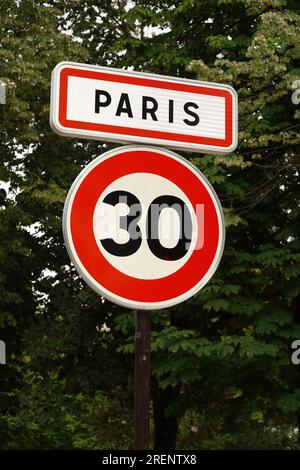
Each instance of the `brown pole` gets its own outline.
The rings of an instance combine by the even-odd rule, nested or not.
[[[150,312],[136,310],[136,317],[135,350],[135,385],[134,408],[135,434],[135,450],[149,450],[149,426],[150,404],[150,331],[151,321]]]

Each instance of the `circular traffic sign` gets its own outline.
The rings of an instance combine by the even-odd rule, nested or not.
[[[65,203],[63,221],[63,231],[68,253],[76,269],[92,289],[111,301],[129,308],[140,309],[159,309],[172,306],[189,298],[201,289],[213,275],[220,261],[224,247],[225,233],[223,213],[219,200],[211,185],[199,170],[185,159],[170,151],[153,147],[125,146],[105,153],[86,166],[74,181]]]

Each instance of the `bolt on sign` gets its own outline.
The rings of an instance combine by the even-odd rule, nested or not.
[[[63,136],[78,137],[124,143],[137,143],[161,146],[168,148],[203,153],[226,154],[235,150],[237,143],[237,96],[235,90],[228,85],[149,74],[69,62],[62,62],[55,67],[52,74],[50,123],[53,131]]]

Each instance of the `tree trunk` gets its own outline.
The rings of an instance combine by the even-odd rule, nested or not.
[[[165,389],[160,389],[156,380],[153,380],[152,389],[152,394],[154,414],[154,450],[175,450],[178,428],[178,418],[173,415],[169,416],[166,412],[169,406],[176,402],[179,396],[180,390],[180,386],[172,387],[168,387]]]

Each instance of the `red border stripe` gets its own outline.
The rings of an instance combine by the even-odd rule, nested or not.
[[[69,230],[69,236],[72,240],[74,251],[77,255],[81,264],[98,287],[104,288],[112,294],[136,302],[164,302],[178,297],[189,291],[205,277],[211,266],[215,261],[222,229],[218,217],[218,210],[216,201],[203,182],[200,174],[196,174],[175,157],[151,150],[129,150],[125,152],[121,150],[103,161],[99,160],[97,164],[86,173],[74,191],[74,197],[70,207]],[[204,245],[200,250],[195,249],[185,264],[173,273],[158,279],[143,279],[130,276],[120,271],[104,257],[96,242],[93,226],[93,220],[95,207],[99,198],[105,189],[114,181],[123,176],[135,173],[145,173],[156,174],[169,180],[184,192],[192,205],[197,216],[197,204],[205,204]],[[203,222],[198,220],[198,225]]]
[[[130,136],[137,136],[156,139],[205,145],[211,145],[217,147],[230,147],[233,141],[233,100],[230,91],[210,87],[206,87],[184,83],[171,82],[162,80],[155,80],[148,78],[102,72],[64,67],[60,73],[59,102],[59,113],[58,117],[60,125],[65,128],[92,131]],[[225,139],[221,139],[153,130],[86,122],[82,121],[68,120],[67,115],[68,79],[69,76],[79,77],[119,83],[125,83],[133,85],[154,88],[165,89],[190,93],[195,93],[221,97],[225,97]]]

